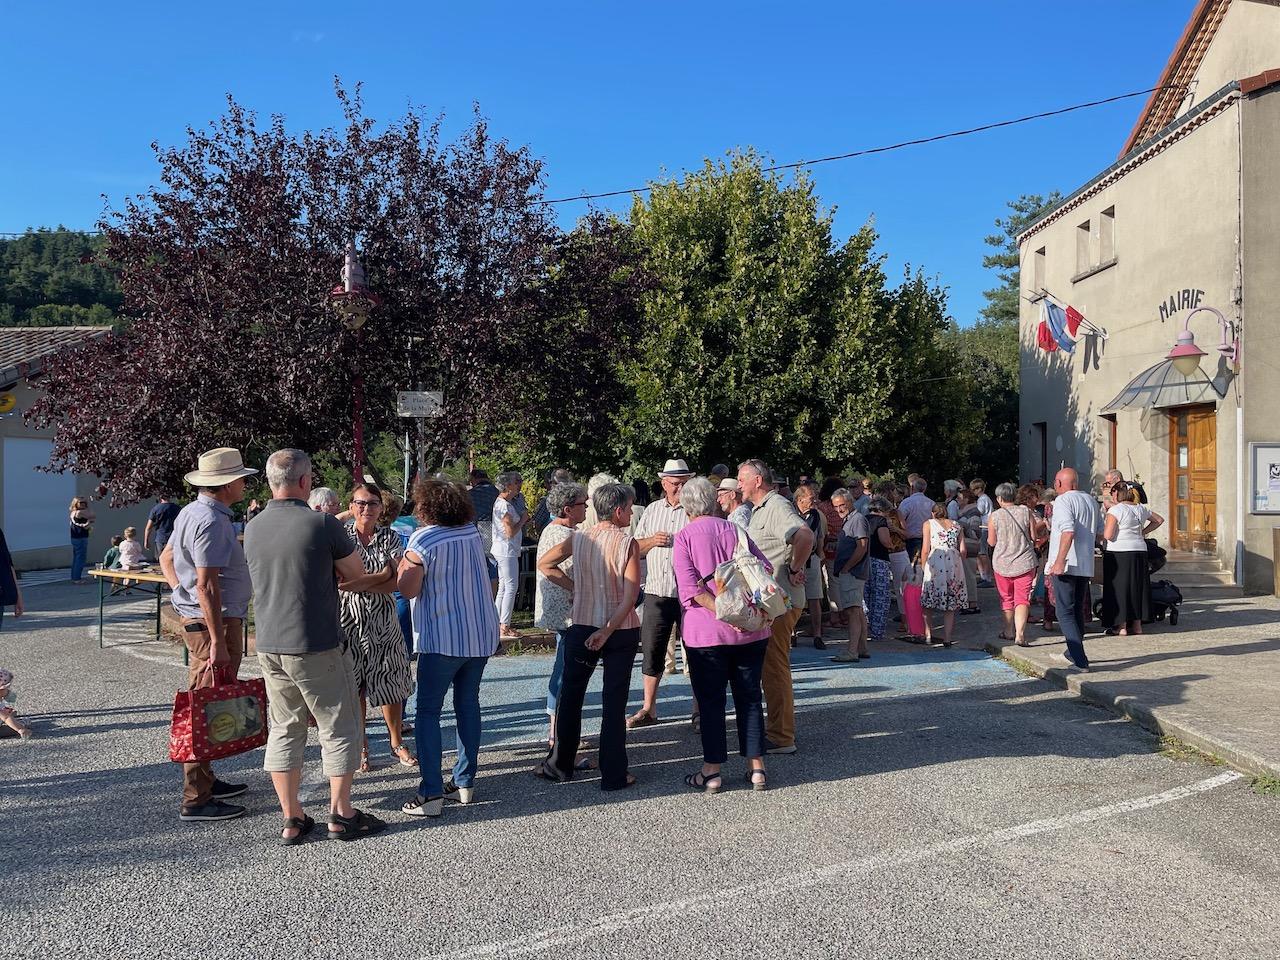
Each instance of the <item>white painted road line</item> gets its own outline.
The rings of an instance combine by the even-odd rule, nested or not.
[[[673,914],[715,907],[718,902],[745,902],[750,898],[816,886],[833,880],[923,861],[977,847],[984,847],[1066,829],[1162,805],[1216,789],[1241,778],[1242,774],[1231,770],[1205,780],[1152,795],[1092,808],[1055,818],[1033,821],[983,834],[975,834],[921,847],[837,863],[804,873],[793,874],[763,882],[745,884],[686,898],[635,908],[592,919],[568,929],[550,929],[528,936],[476,946],[465,951],[469,957],[513,957],[534,954],[550,949],[568,946],[648,922],[669,922]],[[454,956],[454,952],[430,955],[439,958]]]

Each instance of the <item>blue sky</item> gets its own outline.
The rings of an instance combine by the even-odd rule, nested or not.
[[[375,117],[395,117],[409,102],[446,115],[446,131],[457,131],[477,101],[496,135],[529,147],[545,161],[548,197],[636,186],[748,144],[780,162],[839,153],[996,121],[1154,86],[1195,0],[1111,0],[878,3],[614,3],[608,2],[339,4],[315,2],[89,4],[73,2],[9,4],[0,52],[12,88],[0,109],[6,135],[0,148],[0,232],[56,223],[89,228],[103,209],[102,193],[114,205],[156,181],[150,141],[170,144],[223,111],[227,92],[262,114],[282,113],[295,129],[340,123],[331,77],[364,82],[367,110]],[[974,137],[814,167],[815,185],[842,239],[873,215],[893,276],[910,262],[950,287],[952,313],[962,324],[973,320],[993,279],[982,267],[983,240],[1007,200],[1025,192],[1070,191],[1114,160],[1142,105],[1142,98]],[[561,206],[561,221],[569,227],[585,205]],[[625,210],[625,197],[603,205]]]

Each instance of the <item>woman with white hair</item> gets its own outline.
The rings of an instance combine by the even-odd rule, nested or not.
[[[340,500],[338,495],[333,489],[326,487],[319,487],[313,489],[308,500],[308,506],[314,511],[335,515],[340,513]]]
[[[572,623],[571,616],[573,601],[572,591],[564,590],[539,572],[536,576],[534,626],[554,632],[556,639],[556,655],[548,685],[547,712],[550,719],[548,746],[555,746],[555,713],[564,671],[564,633]],[[554,485],[546,496],[546,508],[551,519],[540,534],[536,559],[540,560],[548,551],[571,537],[585,517],[588,501],[586,487],[574,482],[562,482]],[[572,580],[573,561],[571,556],[559,566],[563,573]]]
[[[739,526],[716,516],[717,491],[708,480],[697,476],[686,483],[679,496],[690,522],[674,536],[673,561],[683,616],[682,627],[694,695],[702,711],[701,735],[704,761],[699,770],[684,777],[688,788],[714,794],[722,788],[721,766],[728,759],[725,717],[726,685],[731,689],[736,711],[739,751],[749,764],[744,780],[756,791],[765,790],[763,693],[760,681],[771,634],[769,627],[749,633],[715,618],[714,574],[717,566],[733,557],[741,542],[769,568],[768,560]]]
[[[533,771],[538,777],[558,781],[572,780],[576,769],[586,688],[598,663],[603,662],[602,709],[598,759],[602,790],[619,790],[636,784],[636,778],[629,772],[626,749],[626,712],[631,677],[640,641],[640,622],[635,607],[640,588],[640,550],[629,532],[634,492],[631,486],[607,482],[595,491],[591,502],[600,521],[589,529],[578,531],[543,554],[537,565],[538,572],[553,584],[572,593],[571,626],[564,631],[565,661],[564,674],[557,705],[555,742],[546,759]],[[560,566],[573,558],[573,578],[569,577]]]
[[[517,503],[523,481],[520,473],[509,471],[498,475],[496,485],[499,491],[492,510],[492,555],[498,566],[498,591],[495,600],[499,621],[501,639],[512,639],[518,636],[511,626],[519,577],[519,563],[523,540],[523,530],[529,519],[527,513],[521,511]]]
[[[607,472],[601,472],[594,475],[588,480],[587,487],[588,504],[585,518],[582,524],[582,529],[587,530],[594,528],[602,519],[596,514],[594,504],[594,495],[596,491],[606,484],[616,484],[620,482],[617,478]],[[637,525],[644,512],[645,505],[633,500],[630,527],[630,533],[634,536]],[[633,497],[636,495],[633,489]]]

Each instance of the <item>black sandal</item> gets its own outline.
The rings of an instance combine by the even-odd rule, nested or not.
[[[314,829],[316,822],[311,816],[305,815],[300,818],[286,818],[283,822],[282,831],[288,829],[294,829],[299,832],[293,837],[280,836],[281,844],[287,846],[296,845],[302,842],[307,835]]]
[[[723,784],[722,775],[718,773],[708,776],[699,770],[694,773],[684,776],[684,782],[689,788],[709,794],[714,794],[718,792]]]
[[[747,771],[744,778],[746,783],[753,791],[760,792],[768,789],[766,771],[761,769],[754,769]],[[755,778],[759,776],[759,781]]]
[[[344,817],[334,813],[330,814],[329,822],[331,826],[342,827],[339,831],[329,830],[329,838],[349,842],[380,832],[387,826],[385,822],[376,817],[355,808],[351,817]]]

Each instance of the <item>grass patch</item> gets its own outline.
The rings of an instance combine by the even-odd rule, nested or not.
[[[1191,745],[1173,736],[1163,736],[1160,740],[1160,753],[1168,759],[1181,762],[1199,762],[1211,766],[1221,766],[1225,763],[1221,758]]]
[[[1026,662],[1001,655],[996,657],[1016,672],[1026,677],[1039,679],[1043,676]]]
[[[1252,779],[1252,788],[1257,795],[1269,797],[1280,797],[1280,778],[1268,775],[1258,775]]]

